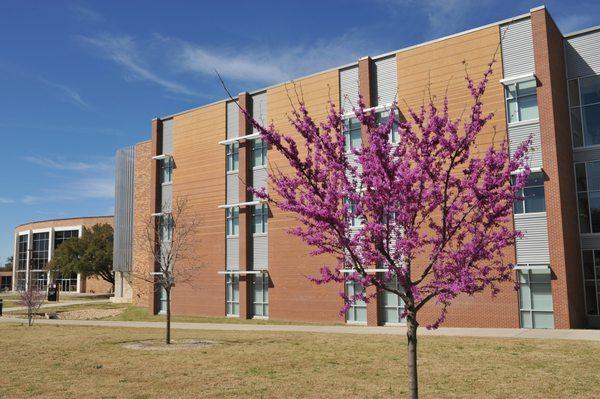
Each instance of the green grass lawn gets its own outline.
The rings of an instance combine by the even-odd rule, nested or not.
[[[218,341],[214,347],[173,351],[139,351],[122,348],[124,343],[140,340],[163,339],[163,330],[37,325],[32,326],[0,324],[0,334],[3,349],[0,379],[0,398],[328,398],[397,398],[406,396],[405,339],[400,336],[347,335],[268,332],[189,331],[177,330],[172,333],[175,339],[193,338]],[[600,381],[598,366],[600,343],[579,341],[432,337],[420,337],[420,364],[421,398],[597,398]]]

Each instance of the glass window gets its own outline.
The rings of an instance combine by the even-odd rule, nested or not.
[[[536,90],[536,86],[537,84],[535,80],[528,80],[530,81],[520,82],[506,86],[505,92],[507,101],[507,108],[509,123],[538,119],[538,110]]]
[[[361,125],[357,118],[349,118],[345,120],[344,127],[345,146],[346,152],[350,152],[353,149],[362,147],[361,129]]]
[[[347,199],[346,202],[348,205],[350,214],[349,218],[351,228],[352,227],[360,227],[362,224],[362,220],[360,216],[356,214],[357,210],[356,209],[356,204],[352,201]]]
[[[574,147],[579,147],[600,145],[600,75],[586,77],[569,81],[569,95],[571,126]]]
[[[41,233],[35,233],[33,234],[31,259],[30,266],[30,270],[44,270],[48,262],[49,238],[49,232],[45,232]]]
[[[383,323],[405,323],[405,319],[402,315],[405,309],[404,303],[400,297],[393,293],[386,291],[381,291],[381,305],[382,319]],[[401,290],[401,288],[395,275],[388,285],[396,289]]]
[[[596,316],[600,316],[600,250],[583,250],[582,253],[583,261],[584,281],[586,305],[586,310],[588,315]]]
[[[389,141],[394,144],[398,143],[399,139],[398,129],[399,125],[397,121],[398,120],[395,120],[389,135]],[[388,122],[390,114],[390,111],[384,111],[377,113],[377,122],[380,124],[384,124]]]
[[[360,300],[353,303],[350,307],[346,313],[346,318],[347,322],[354,323],[367,323],[367,309],[365,301]],[[361,284],[356,282],[349,281],[345,283],[346,290],[346,294],[349,298],[360,293],[360,292],[364,292],[364,288]]]
[[[268,274],[264,273],[263,274],[255,275],[252,280],[252,290],[253,312],[254,316],[264,317],[268,317],[268,296],[269,278]]]
[[[59,248],[57,247],[61,244],[65,241],[72,238],[78,238],[79,234],[79,230],[68,230],[64,231],[55,231],[54,238],[54,249]]]
[[[514,213],[518,214],[540,212],[545,212],[544,178],[543,172],[536,172],[530,174],[524,188],[519,194],[519,195],[524,197],[524,200],[516,201],[514,205]]]
[[[577,196],[580,233],[600,233],[600,161],[595,162],[579,163],[575,164]]]
[[[162,214],[159,220],[159,224],[160,236],[162,242],[169,242],[172,240],[173,228],[173,220],[172,215],[168,214]]]
[[[239,232],[239,207],[226,208],[226,236],[238,236]]]
[[[226,146],[226,155],[227,171],[230,172],[238,171],[239,165],[239,143],[235,142]]]
[[[26,234],[24,235],[20,235],[18,239],[17,270],[27,270],[28,235]]]
[[[267,233],[268,213],[268,208],[266,204],[262,204],[253,207],[253,216],[252,214],[253,222],[253,233]]]
[[[228,274],[226,277],[226,315],[231,316],[239,316],[239,275],[235,275]]]
[[[172,177],[173,163],[172,159],[169,155],[167,158],[160,160],[161,174],[161,183],[171,183],[172,181]]]
[[[253,161],[252,165],[255,167],[266,166],[267,160],[267,144],[264,140],[260,139],[252,140],[252,145]]]
[[[520,316],[522,328],[554,328],[553,309],[553,304],[551,288],[551,275],[549,269],[525,269],[518,271]]]

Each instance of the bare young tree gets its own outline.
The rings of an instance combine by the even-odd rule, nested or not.
[[[175,285],[189,282],[194,272],[198,267],[196,254],[197,242],[192,243],[192,239],[197,231],[199,222],[190,211],[187,197],[178,197],[170,204],[163,204],[163,209],[171,209],[160,214],[149,217],[145,222],[142,230],[136,238],[139,247],[149,254],[153,263],[153,268],[145,272],[134,272],[132,276],[152,284],[155,292],[164,292],[166,301],[166,333],[165,340],[166,344],[171,344],[171,295],[172,289]]]
[[[22,306],[27,308],[28,325],[32,326],[34,318],[35,313],[37,313],[41,307],[44,301],[45,297],[45,291],[39,290],[37,286],[35,288],[30,281],[29,286],[26,290],[19,292],[19,299],[18,303]]]

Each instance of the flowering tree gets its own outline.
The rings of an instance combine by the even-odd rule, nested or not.
[[[494,296],[499,290],[499,283],[512,280],[512,265],[503,260],[502,249],[512,245],[520,234],[510,224],[513,203],[521,198],[520,192],[529,174],[527,163],[528,142],[522,144],[511,158],[505,141],[479,154],[474,147],[478,135],[494,115],[484,113],[482,99],[493,67],[491,62],[481,81],[476,84],[467,74],[466,81],[473,101],[468,117],[463,120],[450,118],[447,97],[439,109],[434,103],[409,111],[411,122],[401,122],[396,115],[396,103],[391,107],[388,121],[379,123],[375,113],[366,108],[361,98],[354,112],[367,137],[361,148],[347,150],[343,114],[331,104],[327,119],[319,124],[312,120],[303,101],[290,117],[291,124],[302,140],[298,142],[291,136],[282,134],[272,125],[265,127],[252,120],[262,139],[284,156],[293,172],[271,171],[270,180],[274,193],[269,194],[263,189],[253,189],[258,196],[297,216],[300,226],[289,231],[313,247],[312,255],[329,254],[334,256],[338,263],[322,267],[319,277],[311,277],[316,284],[357,282],[363,289],[351,295],[340,293],[344,301],[341,315],[356,301],[368,302],[383,291],[395,294],[404,302],[407,327],[409,384],[410,398],[418,398],[417,365],[417,314],[429,301],[437,303],[440,310],[437,320],[428,327],[435,328],[443,322],[452,300],[462,293],[471,295],[489,288]],[[368,286],[376,286],[372,293],[366,294]],[[375,268],[386,272],[373,273]]]
[[[28,321],[28,325],[32,327],[33,323],[34,317],[41,307],[44,302],[46,292],[40,289],[32,283],[28,283],[29,287],[25,290],[19,292],[18,304],[26,308]]]

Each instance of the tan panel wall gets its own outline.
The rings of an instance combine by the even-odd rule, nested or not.
[[[144,236],[145,224],[151,216],[152,210],[151,203],[152,199],[151,194],[151,141],[146,141],[136,145],[135,151],[134,194],[133,250],[132,281],[133,293],[132,300],[133,304],[151,309],[152,307],[154,295],[152,284],[145,281],[140,277],[148,278],[153,267],[151,255],[144,248],[143,242]]]
[[[309,281],[306,276],[319,274],[319,270],[324,264],[336,266],[333,260],[323,256],[313,257],[308,255],[310,248],[299,239],[286,233],[288,229],[298,225],[292,214],[281,211],[271,205],[268,231],[269,237],[269,272],[273,286],[269,288],[270,319],[338,323],[343,323],[344,319],[338,315],[343,302],[337,293],[344,288],[337,284],[330,284],[319,286]],[[327,114],[329,100],[339,103],[339,74],[337,70],[296,81],[295,89],[303,98],[313,119],[318,122],[324,120]],[[280,132],[290,134],[300,141],[299,135],[294,133],[287,118],[291,108],[289,96],[297,107],[297,101],[293,84],[279,86],[267,91],[268,122],[273,122]],[[278,168],[285,173],[290,170],[289,165],[278,152],[270,150],[268,153],[270,169]]]
[[[113,225],[114,218],[111,216],[101,216],[99,217],[91,217],[75,218],[51,220],[47,221],[33,222],[21,225],[14,229],[16,233],[23,231],[50,228],[57,228],[71,226],[77,226],[81,225],[86,227],[90,227],[97,224],[106,224]]]
[[[225,147],[217,143],[226,138],[226,107],[224,102],[206,107],[175,117],[173,125],[173,154],[175,162],[175,168],[173,176],[173,203],[179,198],[187,198],[188,215],[195,217],[201,226],[191,240],[194,246],[193,255],[195,260],[182,265],[189,273],[189,281],[177,283],[173,291],[173,313],[219,316],[225,315],[225,278],[217,272],[225,269],[225,211],[217,207],[225,202]]]
[[[408,109],[407,104],[415,109],[428,101],[430,95],[440,104],[447,92],[451,115],[458,118],[464,110],[466,117],[472,102],[465,78],[465,69],[476,82],[480,80],[499,45],[499,27],[495,26],[471,33],[399,53],[397,55],[399,95],[399,104],[402,114],[408,118]],[[472,297],[462,295],[452,305],[444,326],[518,327],[518,297],[511,283],[502,285],[502,292],[495,298],[491,298],[489,290]],[[484,129],[477,140],[478,152],[483,154],[492,142],[498,144],[507,137],[503,86],[498,82],[502,78],[501,55],[498,49],[495,66],[484,98],[484,112],[493,112],[495,117]],[[438,316],[438,311],[432,303],[423,309],[418,320],[422,325],[432,322]],[[515,257],[514,248],[505,251],[505,261],[514,263]]]

